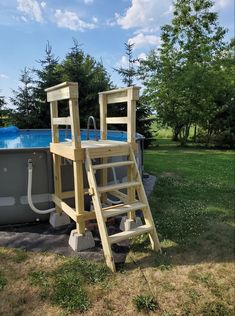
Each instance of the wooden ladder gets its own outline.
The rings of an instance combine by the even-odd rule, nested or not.
[[[96,164],[93,163],[94,159],[101,158],[102,162],[102,153],[100,150],[89,148],[86,149],[85,161],[90,193],[91,194],[99,230],[105,258],[107,266],[114,272],[116,271],[115,264],[111,248],[112,244],[143,234],[148,233],[153,251],[154,250],[161,250],[160,245],[156,230],[149,205],[145,192],[133,150],[131,144],[127,144],[127,160],[115,162]],[[108,218],[126,214],[133,215],[138,210],[142,210],[143,214],[144,224],[134,229],[117,233],[109,236],[108,233],[106,222]],[[117,167],[128,167],[128,173],[131,174],[131,181],[109,185],[98,186],[95,174],[97,170],[102,169],[115,168]],[[106,207],[102,207],[102,203],[101,198],[103,193],[107,194],[110,193],[122,200],[123,203],[117,205]],[[122,189],[131,190],[132,194],[124,193],[121,191]],[[109,156],[106,151],[105,158],[107,159]],[[110,156],[113,155],[111,148],[110,150]],[[123,153],[118,155],[123,157]]]

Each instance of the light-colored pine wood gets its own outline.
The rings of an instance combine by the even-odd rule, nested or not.
[[[102,209],[104,217],[108,218],[111,217],[116,216],[127,213],[128,212],[133,211],[140,210],[146,207],[147,206],[143,203],[139,202],[132,202],[134,203],[119,205],[121,206],[113,206],[108,208],[104,208]]]
[[[119,162],[108,163],[102,164],[93,165],[93,170],[108,168],[124,167],[127,166],[132,165],[135,163],[132,161],[121,161]]]
[[[56,117],[52,119],[52,125],[71,125],[71,118],[69,117]]]
[[[73,99],[78,99],[78,84],[76,83],[68,82],[64,82],[64,83],[45,89],[45,92],[47,92],[47,101],[50,102],[75,98]]]
[[[127,188],[140,186],[138,185],[142,184],[138,181],[134,181],[132,182],[126,182],[115,184],[105,186],[101,186],[97,188],[100,193],[104,192],[108,192],[122,189]]]
[[[141,177],[139,172],[138,167],[133,150],[130,150],[130,158],[134,161],[135,165],[135,169],[137,177],[137,180],[140,181],[140,185],[137,189],[137,192],[139,200],[146,204],[146,208],[143,209],[144,216],[145,222],[148,226],[149,225],[153,227],[153,230],[149,233],[149,237],[151,242],[152,249],[157,251],[160,250],[161,252],[161,248],[159,240],[155,226],[150,208],[146,194],[144,188]]]
[[[55,204],[61,209],[69,216],[75,221],[76,221],[76,217],[77,218],[75,210],[68,205],[68,204],[64,202],[58,197],[56,193],[52,195],[52,199]]]
[[[152,226],[147,225],[143,225],[129,231],[125,231],[109,236],[109,241],[111,244],[120,242],[121,241],[141,235],[145,233],[150,233],[153,228]]]
[[[103,217],[102,211],[102,207],[99,196],[99,193],[97,189],[97,185],[96,183],[94,171],[93,172],[91,158],[89,154],[89,149],[86,149],[86,164],[85,162],[88,179],[88,181],[94,193],[92,197],[92,199],[96,215],[98,225],[100,234],[106,262],[107,266],[115,273],[116,269],[112,253],[111,246],[108,239],[108,234],[104,216]]]
[[[85,221],[96,218],[98,225],[102,243],[105,259],[108,266],[112,271],[116,270],[111,248],[111,244],[148,232],[153,250],[160,250],[160,245],[152,216],[139,172],[134,153],[137,147],[135,140],[136,126],[136,102],[139,98],[139,87],[131,87],[103,92],[99,93],[101,141],[81,141],[80,134],[80,128],[78,104],[78,87],[76,83],[65,82],[59,85],[46,89],[47,95],[47,99],[50,103],[52,128],[52,142],[50,145],[50,149],[53,155],[53,160],[55,191],[53,196],[53,200],[56,205],[57,211],[63,211],[73,219],[76,223],[77,230],[79,234],[84,234],[85,230]],[[134,229],[109,236],[106,225],[107,218],[127,213],[131,219],[135,219],[135,213],[138,209],[143,211],[145,224]],[[61,156],[72,160],[74,179],[74,191],[70,191],[62,192],[61,180]],[[107,124],[127,124],[127,142],[115,141],[107,140]],[[107,172],[109,168],[116,168],[119,167],[127,167],[127,182],[108,185]],[[127,117],[107,117],[107,109],[110,103],[126,102],[127,106]],[[59,125],[71,125],[72,140],[69,142],[60,142],[59,137]],[[69,107],[69,117],[58,117],[58,101],[68,99]],[[88,213],[84,208],[84,194],[91,194],[94,207],[94,211]],[[117,205],[102,208],[102,203],[107,201],[107,194],[110,194],[122,201]],[[85,160],[85,164],[89,187],[85,189],[83,181],[83,163]],[[64,200],[73,197],[75,200],[75,208],[70,207]],[[99,187],[97,184],[95,173],[99,169],[101,174]],[[108,162],[108,158],[120,156],[121,161],[113,162]],[[100,158],[100,164],[93,164],[93,159]],[[119,190],[125,189],[127,194]]]
[[[107,117],[106,120],[106,124],[127,124],[128,122],[128,117]]]
[[[73,148],[72,143],[70,142],[62,142],[60,143],[50,143],[50,151],[55,154],[73,161],[80,161],[84,159],[84,150],[82,150],[79,148]]]

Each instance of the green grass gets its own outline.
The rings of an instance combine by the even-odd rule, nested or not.
[[[70,258],[47,253],[33,253],[6,248],[0,248],[0,303],[0,315],[55,315],[62,316],[83,314],[85,315],[110,316],[129,315],[130,313],[169,316],[179,315],[233,316],[234,296],[234,213],[234,153],[230,151],[207,150],[202,148],[190,146],[183,149],[169,139],[158,139],[158,147],[145,151],[145,170],[158,178],[150,200],[150,204],[161,242],[162,253],[150,251],[148,235],[138,236],[131,245],[131,250],[121,273],[111,274],[105,265],[76,257]]]
[[[232,225],[233,219],[234,195],[234,153],[231,151],[225,151],[205,150],[194,148],[182,149],[176,146],[173,142],[161,140],[163,144],[156,150],[149,150],[145,151],[145,171],[157,175],[157,184],[151,200],[151,205],[154,217],[156,221],[158,229],[162,239],[170,240],[179,245],[201,243],[203,238],[216,242],[218,247],[218,242],[221,247],[226,245],[226,249],[231,248],[233,229]],[[216,233],[219,228],[223,233],[221,239]]]
[[[158,307],[158,303],[157,303],[152,295],[147,294],[143,295],[138,295],[133,298],[133,302],[138,312],[144,311],[142,312],[148,313],[151,311],[156,311]]]
[[[68,259],[58,268],[50,272],[40,270],[36,271],[32,271],[28,274],[29,284],[38,287],[41,289],[40,295],[41,299],[49,299],[52,304],[57,305],[68,311],[76,311],[84,312],[90,307],[90,301],[86,289],[87,284],[99,284],[105,281],[109,273],[108,269],[104,265],[84,260],[78,257]]]
[[[7,283],[7,282],[6,278],[2,275],[1,270],[0,272],[0,291],[3,290]]]

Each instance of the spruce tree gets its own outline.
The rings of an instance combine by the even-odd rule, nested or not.
[[[10,101],[15,108],[13,114],[15,123],[17,127],[26,129],[29,128],[34,128],[37,123],[38,113],[35,104],[33,83],[31,75],[30,70],[25,67],[20,76],[20,84],[17,90],[12,90],[13,95],[10,99]]]
[[[127,87],[134,86],[137,79],[139,75],[138,71],[138,67],[139,59],[133,57],[134,44],[124,43],[125,49],[125,54],[127,58],[128,62],[127,68],[121,66],[113,69],[121,76],[123,82]],[[139,101],[137,102],[136,115],[136,122],[137,120],[136,128],[139,133],[145,136],[145,145],[146,147],[150,144],[152,135],[150,129],[152,122],[150,118],[151,114],[151,110],[147,103],[146,103],[144,98],[141,95]],[[123,111],[125,107],[121,107],[121,111]]]
[[[1,96],[0,94],[0,127],[4,126],[3,125],[3,117],[4,109],[3,109],[6,104],[4,97],[5,96]]]
[[[38,61],[40,68],[36,69],[33,69],[34,74],[36,75],[36,79],[34,81],[35,88],[34,89],[34,96],[38,114],[37,118],[37,122],[35,128],[50,128],[50,108],[49,104],[46,99],[46,94],[44,90],[49,87],[53,86],[62,82],[62,78],[60,69],[59,64],[59,59],[54,55],[52,51],[52,47],[48,41],[45,50],[45,54],[44,58]]]
[[[61,67],[63,74],[63,81],[67,81],[78,82],[79,90],[79,108],[81,127],[86,129],[87,123],[87,118],[91,115],[95,117],[99,120],[99,111],[98,92],[109,90],[112,85],[110,78],[102,63],[103,62],[98,62],[92,57],[88,54],[85,54],[76,40],[74,39],[74,44],[70,51],[62,62]]]

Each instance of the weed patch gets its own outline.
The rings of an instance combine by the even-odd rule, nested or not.
[[[209,302],[204,305],[201,311],[201,314],[204,316],[232,316],[234,315],[233,311],[229,308],[228,307],[227,305],[222,302],[212,301],[214,302]]]
[[[90,304],[86,293],[83,287],[80,279],[78,275],[74,275],[74,273],[68,273],[60,275],[55,279],[53,281],[53,289],[52,293],[50,297],[52,303],[67,309],[70,311],[79,310],[77,311],[83,312],[88,309]]]
[[[5,277],[0,273],[0,291],[3,290],[7,283],[7,281]]]
[[[76,257],[77,258],[67,259],[65,263],[55,270],[51,272],[41,271],[33,271],[28,274],[30,284],[41,288],[41,292],[40,295],[41,299],[49,299],[53,305],[57,305],[69,311],[77,311],[84,312],[89,308],[90,304],[86,290],[87,284],[95,284],[104,282],[109,273],[107,268],[99,263],[95,263]]]
[[[20,263],[25,261],[26,259],[27,261],[28,256],[27,252],[24,250],[20,249],[16,249],[15,248],[14,253],[12,257],[12,261],[17,262],[15,263]]]
[[[138,295],[133,298],[133,302],[138,312],[142,312],[140,311],[147,313],[151,311],[156,311],[159,307],[158,303],[156,301],[152,295],[148,295],[148,294],[146,295]]]
[[[160,270],[164,271],[162,270],[169,270],[173,267],[171,263],[171,261],[169,257],[166,253],[160,253],[156,254],[156,255],[154,259],[154,262],[157,268],[158,267]]]

